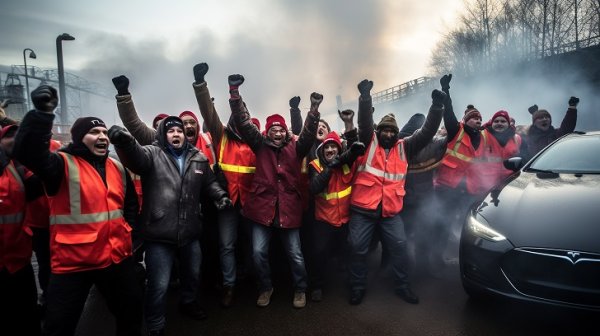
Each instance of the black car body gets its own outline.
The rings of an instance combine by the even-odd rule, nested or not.
[[[600,310],[600,132],[569,134],[555,141],[523,166],[518,158],[512,158],[504,164],[517,172],[491,190],[484,200],[470,211],[462,231],[460,245],[460,268],[463,287],[470,296],[478,298],[489,294],[535,302],[596,311]]]

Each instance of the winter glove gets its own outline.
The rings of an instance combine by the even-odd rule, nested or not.
[[[370,92],[373,86],[373,82],[366,79],[364,79],[357,86],[359,91],[361,95],[362,96],[366,97],[370,96]]]
[[[432,98],[432,105],[441,106],[443,105],[447,95],[442,91],[435,89],[432,92],[431,96]]]
[[[209,67],[207,63],[198,63],[193,67],[193,71],[196,84],[199,84],[205,82],[204,76],[206,75],[209,69]]]
[[[311,102],[311,106],[315,106],[318,107],[322,101],[323,99],[323,95],[315,92],[313,92],[310,97]]]
[[[441,87],[444,92],[448,91],[450,87],[450,85],[449,84],[452,78],[452,74],[447,74],[449,75],[444,75],[440,80]]]
[[[350,150],[350,152],[354,155],[358,157],[359,156],[363,156],[366,150],[365,144],[361,142],[355,142],[351,145]]]
[[[535,113],[538,109],[538,105],[536,104],[533,105],[528,108],[529,113],[531,114]]]
[[[301,100],[302,99],[298,96],[295,96],[289,100],[289,104],[290,108],[294,109],[298,109],[299,108],[299,104]]]
[[[56,89],[48,85],[39,85],[31,94],[31,99],[36,109],[48,113],[52,113],[58,104],[58,95]]]
[[[235,75],[230,75],[228,78],[228,82],[231,88],[231,86],[233,86],[237,88],[238,87],[243,84],[244,80],[245,80],[243,76],[239,74],[233,74]]]
[[[354,111],[350,109],[347,109],[343,111],[338,110],[338,112],[340,119],[344,122],[352,122],[352,121],[354,117]]]
[[[228,187],[228,183],[226,178],[222,169],[218,163],[213,164],[213,172],[220,186],[226,191]]]
[[[128,95],[130,94],[128,90],[129,83],[129,79],[125,76],[121,75],[113,78],[112,81],[117,91],[117,95],[121,96],[124,95]]]
[[[219,200],[214,202],[217,209],[220,211],[224,210],[231,207],[232,206],[232,202],[228,197],[224,197]]]
[[[113,145],[117,147],[121,147],[125,145],[130,144],[136,142],[132,135],[128,131],[128,130],[123,127],[117,125],[113,125],[108,131],[108,136],[110,141]]]
[[[569,107],[577,107],[578,104],[580,100],[577,97],[571,96],[568,102]]]
[[[341,166],[341,162],[339,158],[339,155],[331,160],[327,161],[326,166],[331,169],[336,168]]]

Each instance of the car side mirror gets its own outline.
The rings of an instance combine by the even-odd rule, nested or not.
[[[503,164],[505,168],[509,170],[516,171],[520,170],[523,166],[523,159],[520,157],[512,157],[508,159],[503,161]]]

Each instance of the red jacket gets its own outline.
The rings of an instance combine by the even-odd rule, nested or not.
[[[354,170],[350,168],[346,163],[340,168],[333,169],[328,184],[327,190],[315,196],[315,219],[332,225],[338,228],[349,221],[350,199],[352,188],[352,182]],[[315,159],[309,163],[319,174],[322,170],[319,159]]]
[[[9,273],[13,273],[21,269],[31,262],[32,248],[31,230],[24,225],[25,207],[25,190],[23,181],[12,161],[5,168],[0,178],[0,270],[6,268]]]
[[[51,267],[53,273],[65,273],[104,268],[120,262],[132,254],[131,228],[123,217],[123,208],[125,195],[126,177],[126,171],[120,163],[110,158],[106,160],[106,185],[93,166],[83,159],[63,152],[58,152],[64,160],[65,177],[61,182],[57,195],[50,197],[51,211],[50,218],[50,237]]]

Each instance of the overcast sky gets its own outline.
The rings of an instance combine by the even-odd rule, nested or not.
[[[461,0],[438,1],[434,0],[409,1],[387,0],[356,1],[338,0],[254,0],[250,1],[232,0],[123,1],[21,0],[3,2],[0,14],[0,65],[23,64],[23,48],[32,48],[37,53],[37,60],[28,59],[28,64],[44,68],[56,68],[56,37],[63,33],[70,33],[77,40],[62,42],[65,70],[112,89],[111,77],[124,74],[131,79],[130,89],[139,112],[147,122],[159,113],[177,114],[184,110],[198,111],[191,84],[193,80],[192,67],[199,62],[208,62],[210,69],[206,78],[221,118],[229,116],[227,75],[237,73],[243,74],[247,81],[240,90],[252,113],[263,120],[268,114],[281,113],[288,119],[288,99],[296,95],[302,96],[301,108],[307,111],[310,92],[317,91],[325,95],[321,112],[334,118],[336,97],[339,93],[344,101],[355,100],[358,94],[356,84],[365,77],[375,81],[374,92],[426,75],[431,50],[458,15],[463,5]],[[89,113],[110,119],[116,112],[113,99],[101,103]]]

